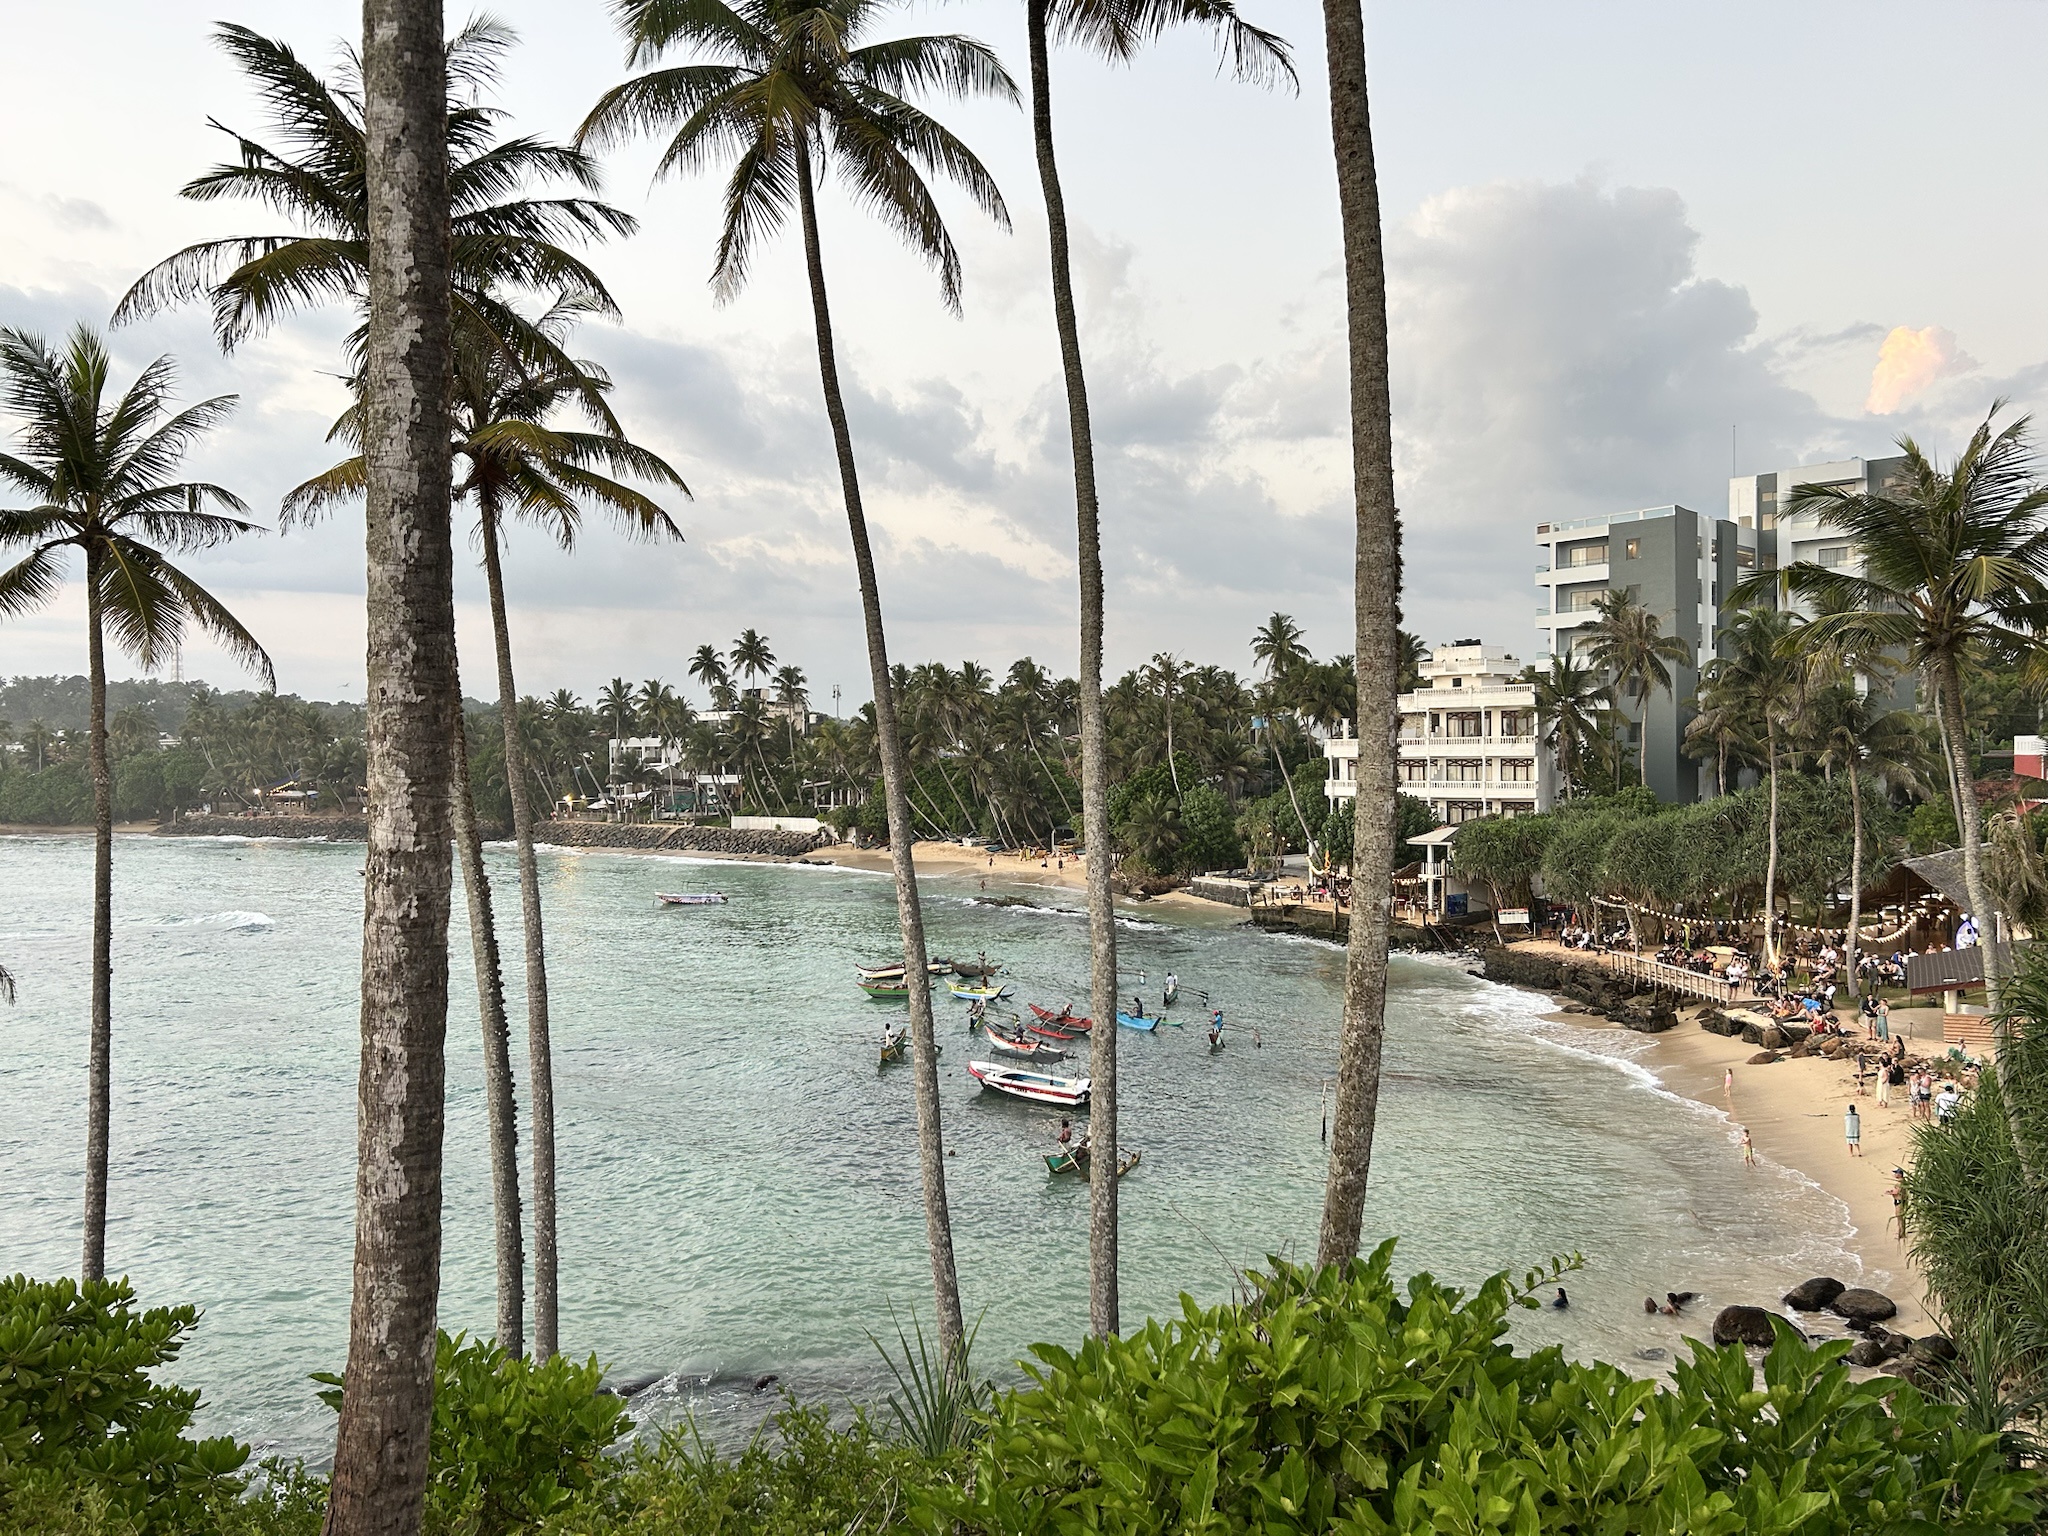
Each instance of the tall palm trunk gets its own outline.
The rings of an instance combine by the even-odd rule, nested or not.
[[[528,1046],[533,1135],[534,1264],[534,1359],[544,1364],[558,1348],[557,1223],[556,1157],[550,1013],[542,913],[530,805],[525,789],[525,756],[517,725],[517,698],[498,538],[497,508],[486,492],[480,499],[480,524],[489,593],[508,783],[520,786],[510,797],[519,873],[528,1022]]]
[[[1961,679],[1955,661],[1947,660],[1937,676],[1937,709],[1942,719],[1961,830],[1965,886],[1978,926],[1988,1009],[1995,1016],[1999,1014],[2003,978],[1998,945],[2000,924],[1983,878],[1981,852],[1981,812],[1968,764],[1966,727],[1961,710]],[[2043,1177],[2035,1164],[2031,1140],[2022,1133],[2018,1104],[2009,1074],[2011,1053],[2007,1022],[1999,1025],[2000,1038],[1994,1060],[2004,1117],[2025,1179],[2033,1185]]]
[[[1767,750],[1769,787],[1767,837],[1767,858],[1764,900],[1763,958],[1767,964],[1776,958],[1775,882],[1778,859],[1779,802],[1778,755],[1776,748],[1775,722],[1767,724]]]
[[[800,136],[797,143],[799,194],[806,266],[814,317],[822,389],[832,432],[859,584],[876,715],[876,740],[882,768],[892,863],[909,992],[919,1156],[940,1345],[950,1372],[964,1372],[966,1341],[947,1201],[930,989],[917,983],[925,976],[928,957],[912,850],[913,834],[905,757],[892,686],[877,582],[839,378],[820,245],[809,142]]]
[[[365,0],[362,59],[369,221],[369,314],[364,369],[366,492],[366,748],[368,803],[362,967],[356,1242],[348,1356],[325,1526],[328,1536],[415,1536],[422,1519],[433,1395],[440,1258],[448,924],[452,891],[452,743],[456,706],[450,507],[450,281],[443,12],[436,0]]]
[[[88,751],[94,806],[94,856],[86,1179],[81,1274],[86,1281],[104,1278],[109,1167],[111,1050],[111,920],[112,786],[108,747],[102,592],[105,556],[97,545],[86,546],[89,665],[89,718]]]
[[[1166,701],[1166,729],[1168,760],[1171,780],[1174,786],[1176,798],[1180,798],[1181,792],[1177,776],[1177,766],[1174,760],[1174,742],[1173,713],[1171,700],[1169,697]]]
[[[1647,788],[1647,757],[1648,691],[1641,696],[1641,715],[1638,723],[1639,739],[1639,785]]]
[[[488,1133],[491,1157],[497,1286],[496,1338],[500,1347],[515,1358],[524,1353],[524,1258],[517,1150],[516,1103],[510,1059],[508,1023],[504,1004],[501,959],[495,928],[492,893],[486,870],[470,775],[465,726],[459,705],[453,739],[453,811],[457,846],[465,889],[481,1021]]]
[[[1323,0],[1332,124],[1345,258],[1355,520],[1355,662],[1359,718],[1352,905],[1330,1165],[1318,1249],[1320,1264],[1348,1261],[1358,1253],[1380,1089],[1397,794],[1395,744],[1399,723],[1395,700],[1400,667],[1397,623],[1401,573],[1400,531],[1392,478],[1387,312],[1380,212],[1372,139],[1361,0]]]
[[[1026,0],[1034,149],[1047,213],[1053,305],[1064,376],[1076,492],[1080,633],[1078,702],[1081,743],[1081,798],[1091,942],[1091,1010],[1099,1025],[1091,1032],[1090,1134],[1097,1153],[1091,1160],[1090,1269],[1091,1328],[1104,1337],[1120,1329],[1118,1184],[1119,1108],[1116,1013],[1118,988],[1108,806],[1109,777],[1102,686],[1104,591],[1092,428],[1072,280],[1068,230],[1051,124],[1047,0]]]
[[[1860,943],[1861,895],[1863,856],[1863,813],[1860,789],[1860,773],[1853,763],[1848,774],[1852,811],[1852,828],[1851,889],[1849,922],[1844,954],[1846,992],[1852,1000],[1860,998],[1860,984],[1857,967]]]

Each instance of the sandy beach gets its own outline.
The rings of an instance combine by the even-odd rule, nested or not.
[[[1797,1171],[1846,1206],[1855,1231],[1850,1244],[1862,1262],[1863,1274],[1836,1277],[1882,1291],[1898,1304],[1899,1316],[1888,1326],[1917,1335],[1940,1330],[1927,1311],[1924,1280],[1912,1266],[1892,1218],[1893,1168],[1910,1165],[1913,1120],[1905,1093],[1897,1090],[1889,1107],[1876,1104],[1874,1080],[1857,1096],[1853,1062],[1836,1062],[1817,1056],[1750,1065],[1756,1046],[1701,1029],[1688,1009],[1675,1029],[1643,1037],[1651,1044],[1637,1062],[1655,1072],[1666,1089],[1728,1114],[1735,1127],[1748,1127],[1759,1158]],[[1940,1027],[1935,1010],[1893,1010],[1894,1031],[1917,1029],[1923,1040]],[[1862,1121],[1860,1158],[1849,1155],[1844,1129],[1844,1111],[1853,1098]],[[1559,1013],[1555,1018],[1581,1026],[1614,1027],[1592,1015]],[[1740,1158],[1739,1148],[1730,1143],[1726,1156]],[[1758,1297],[1757,1304],[1775,1304],[1776,1298]]]
[[[1034,884],[1060,888],[1079,896],[1086,891],[1086,860],[1071,854],[1049,857],[999,853],[951,842],[923,841],[914,844],[914,860],[921,873],[944,875],[975,875],[1001,879],[1008,884]],[[858,850],[841,843],[811,857],[844,866],[886,872],[891,868],[889,851],[885,846]],[[1179,890],[1147,899],[1144,906],[1215,913],[1229,909]]]

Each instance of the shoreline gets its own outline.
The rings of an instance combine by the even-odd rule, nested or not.
[[[1896,1091],[1889,1106],[1877,1105],[1874,1086],[1857,1095],[1853,1064],[1814,1056],[1751,1065],[1756,1046],[1700,1028],[1694,1008],[1687,1007],[1674,1029],[1638,1035],[1643,1049],[1630,1059],[1650,1073],[1661,1089],[1721,1116],[1728,1127],[1727,1157],[1740,1161],[1740,1129],[1749,1129],[1759,1159],[1797,1174],[1844,1208],[1850,1229],[1843,1245],[1860,1263],[1861,1275],[1835,1277],[1881,1291],[1898,1305],[1898,1315],[1884,1326],[1916,1336],[1945,1331],[1929,1311],[1926,1286],[1894,1224],[1890,1194],[1893,1167],[1910,1167],[1914,1123],[1905,1091]],[[1610,1019],[1567,1008],[1554,994],[1514,982],[1493,982],[1554,1001],[1547,1020],[1600,1032],[1624,1028]],[[1860,1158],[1849,1155],[1843,1128],[1844,1111],[1853,1099],[1861,1117]],[[1895,1029],[1910,1028],[1920,1010],[1897,1009],[1893,1014]],[[1797,1318],[1774,1296],[1749,1299],[1750,1303]]]

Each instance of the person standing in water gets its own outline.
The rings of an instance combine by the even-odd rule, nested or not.
[[[1753,1169],[1757,1164],[1757,1158],[1752,1136],[1750,1131],[1746,1126],[1742,1128],[1741,1147],[1743,1157],[1746,1166]]]

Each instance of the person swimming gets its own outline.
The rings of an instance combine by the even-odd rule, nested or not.
[[[1564,1287],[1557,1287],[1554,1300],[1550,1303],[1551,1308],[1559,1310],[1569,1309],[1570,1303]]]

